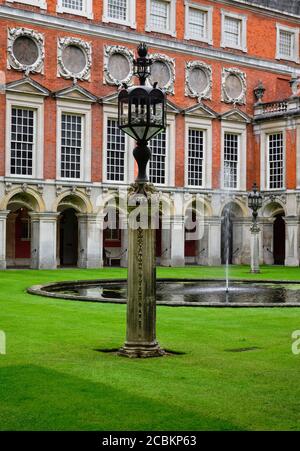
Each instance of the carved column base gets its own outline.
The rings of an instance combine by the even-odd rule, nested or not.
[[[120,348],[118,355],[130,358],[143,358],[160,357],[166,354],[164,350],[160,348],[159,344],[155,343],[152,345],[147,343],[143,344],[139,343],[125,343],[124,347]]]

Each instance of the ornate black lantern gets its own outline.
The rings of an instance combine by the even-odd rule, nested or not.
[[[147,141],[166,128],[166,98],[164,92],[155,86],[145,86],[146,79],[149,78],[152,61],[147,56],[147,46],[143,43],[138,46],[138,57],[134,62],[134,74],[140,79],[140,86],[134,86],[129,88],[125,85],[120,92],[118,98],[118,124],[120,129],[137,141],[137,145],[133,153],[138,165],[139,173],[136,181],[140,183],[148,182],[146,174],[146,167],[151,155],[151,152],[147,145]]]
[[[258,214],[258,210],[262,207],[263,197],[259,191],[256,183],[253,184],[252,192],[249,193],[248,198],[248,207],[252,210],[253,222],[256,223]]]

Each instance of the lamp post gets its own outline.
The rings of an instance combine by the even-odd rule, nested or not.
[[[155,86],[146,86],[146,81],[149,76],[152,62],[148,55],[147,45],[143,43],[138,46],[138,56],[134,61],[134,75],[138,77],[140,82],[139,86],[128,87],[124,85],[118,96],[118,124],[120,129],[137,141],[133,153],[138,166],[138,174],[134,184],[130,188],[128,194],[128,205],[139,205],[143,204],[149,220],[151,203],[151,198],[155,192],[153,185],[149,184],[146,172],[148,162],[151,156],[151,152],[147,144],[150,139],[166,128],[166,122],[165,111],[166,99],[163,91]],[[119,354],[129,357],[157,357],[164,354],[156,339],[156,279],[155,256],[155,231],[150,225],[144,228],[134,223],[129,213],[128,228],[128,289],[127,312],[127,325],[126,340],[124,346],[119,350]]]
[[[252,224],[250,229],[251,233],[251,273],[260,273],[259,262],[259,235],[260,229],[257,222],[258,212],[262,205],[263,198],[261,194],[258,190],[256,182],[253,185],[252,192],[249,193],[248,198],[248,206],[252,211]]]

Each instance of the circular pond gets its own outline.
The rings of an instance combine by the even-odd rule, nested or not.
[[[283,281],[279,282],[263,281],[256,282],[250,281],[232,281],[227,293],[224,281],[216,280],[186,280],[160,279],[157,283],[157,304],[171,306],[236,307],[300,307],[300,283]],[[43,296],[91,302],[126,303],[127,293],[127,280],[98,280],[96,281],[83,281],[61,282],[34,286],[28,289],[29,293]]]

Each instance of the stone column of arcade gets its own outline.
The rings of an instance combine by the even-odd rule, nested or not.
[[[135,69],[134,73],[140,79],[140,85],[128,88],[125,84],[119,94],[119,128],[136,140],[136,147],[133,152],[138,168],[138,175],[135,183],[130,187],[128,195],[129,214],[128,223],[128,289],[127,312],[127,329],[125,345],[118,351],[120,355],[133,358],[140,357],[156,357],[161,356],[165,353],[160,347],[156,339],[156,279],[155,256],[155,229],[151,228],[151,221],[144,225],[139,222],[143,213],[146,220],[151,214],[151,200],[155,194],[155,189],[148,181],[146,169],[151,153],[147,145],[147,141],[165,128],[165,94],[155,86],[146,86],[145,82],[150,74],[151,61],[147,56],[147,48],[145,44],[140,44],[138,48],[138,56],[134,63]],[[134,206],[138,206],[141,215],[136,215]]]
[[[6,269],[6,222],[9,211],[5,210],[0,212],[0,269]]]

